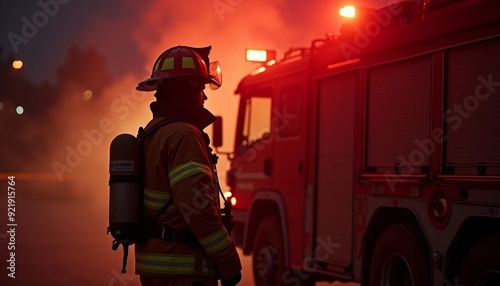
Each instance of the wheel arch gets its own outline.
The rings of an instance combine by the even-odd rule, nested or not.
[[[246,255],[251,253],[254,240],[254,235],[261,220],[268,215],[276,215],[281,223],[281,228],[283,235],[283,244],[285,251],[285,266],[289,265],[289,258],[288,253],[289,248],[288,229],[286,221],[286,211],[284,199],[282,197],[279,193],[272,191],[261,191],[256,193],[250,204],[249,213],[249,220],[245,227],[244,236],[243,250]]]
[[[452,241],[447,252],[447,256],[445,259],[445,266],[446,264],[445,275],[449,281],[453,281],[457,277],[461,265],[460,263],[465,257],[468,252],[477,241],[489,235],[500,234],[500,219],[495,217],[471,216],[464,220]]]
[[[372,255],[377,239],[383,230],[390,225],[398,223],[409,223],[415,226],[422,235],[424,237],[422,229],[415,215],[409,209],[390,207],[384,207],[375,211],[367,227],[363,237],[363,251],[362,258],[363,256],[361,274],[362,285],[367,285],[370,263],[372,259]],[[428,254],[430,251],[428,242],[424,241],[425,248]],[[427,255],[427,259],[429,260],[431,256]]]

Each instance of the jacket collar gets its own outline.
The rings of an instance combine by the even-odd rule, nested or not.
[[[163,103],[157,101],[151,103],[150,106],[154,118],[159,117],[166,117],[175,119],[181,122],[191,123],[199,129],[202,130],[211,124],[216,120],[215,116],[208,110],[202,107],[187,105],[175,105]]]

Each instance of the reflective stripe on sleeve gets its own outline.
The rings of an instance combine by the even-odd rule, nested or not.
[[[230,239],[227,233],[224,228],[220,228],[211,234],[199,239],[199,241],[202,245],[206,251],[207,253],[212,254],[216,253],[226,248],[230,245]]]
[[[179,165],[172,169],[169,173],[169,178],[171,187],[175,185],[178,182],[190,176],[200,173],[206,173],[207,175],[212,176],[212,170],[209,166],[192,161],[190,161]]]

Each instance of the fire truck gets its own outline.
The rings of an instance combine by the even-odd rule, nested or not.
[[[228,156],[231,166],[227,173],[235,225],[232,238],[246,255],[252,255],[255,285],[314,285],[316,281],[351,281],[366,285],[446,285],[500,285],[500,0],[417,0],[395,3],[377,10],[361,10],[354,19],[345,21],[338,34],[315,40],[307,48],[291,49],[278,61],[263,55],[263,65],[240,81],[235,92],[240,98],[235,133],[234,150]],[[222,119],[214,127],[214,146],[221,147]]]

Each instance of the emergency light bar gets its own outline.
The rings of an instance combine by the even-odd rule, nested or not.
[[[340,16],[348,18],[352,18],[355,17],[356,13],[356,10],[354,6],[351,6],[350,5],[342,7],[339,11]]]
[[[247,49],[246,52],[246,60],[250,62],[255,62],[266,63],[270,61],[275,60],[276,54],[276,52],[272,50],[265,50]]]

